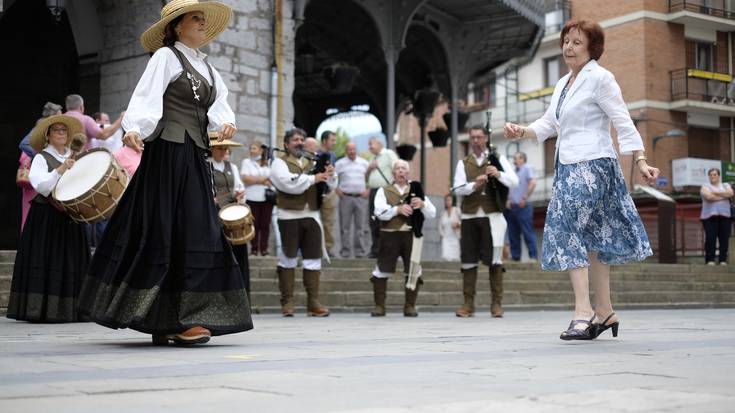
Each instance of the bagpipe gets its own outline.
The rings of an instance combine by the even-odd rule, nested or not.
[[[482,194],[493,194],[498,211],[504,211],[509,192],[509,188],[503,184],[496,178],[488,175],[488,180]],[[491,166],[494,166],[498,171],[503,172],[504,170],[500,162],[496,147],[492,143],[491,112],[489,109],[486,113],[486,122],[485,127],[488,138],[486,142],[486,163]]]
[[[315,163],[311,170],[306,173],[309,175],[314,175],[326,172],[326,168],[331,164],[330,154],[327,152],[317,153],[313,153],[305,150],[301,150],[301,155]],[[323,199],[327,192],[328,186],[327,182],[319,182],[316,184],[317,198],[317,208],[320,209],[323,201]]]
[[[413,234],[413,238],[409,269],[409,273],[407,278],[406,287],[411,290],[415,290],[422,272],[421,265],[421,259],[423,244],[423,236],[422,231],[425,218],[423,213],[420,208],[416,208],[410,217]],[[418,198],[424,201],[425,197],[424,189],[419,181],[410,181],[408,194],[403,202],[410,205],[412,198]]]

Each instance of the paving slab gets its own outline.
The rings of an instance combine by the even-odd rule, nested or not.
[[[383,318],[371,318],[364,314],[334,314],[327,319],[306,318],[302,313],[289,320],[273,314],[254,315],[255,331],[213,338],[209,344],[195,348],[150,346],[150,337],[130,330],[110,330],[91,323],[59,324],[33,324],[0,319],[0,412],[226,412],[340,412],[344,413],[473,412],[548,412],[593,410],[599,412],[733,412],[735,404],[735,330],[731,327],[732,309],[703,309],[695,310],[631,310],[621,312],[620,337],[612,338],[609,331],[593,342],[565,342],[558,339],[559,332],[569,323],[570,311],[510,311],[500,320],[483,313],[472,319],[459,319],[450,313],[424,313],[412,320],[394,312]]]

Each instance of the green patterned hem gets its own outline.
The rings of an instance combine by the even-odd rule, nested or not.
[[[213,336],[250,330],[252,326],[249,303],[245,289],[215,292],[197,292],[161,293],[158,286],[148,289],[133,289],[126,283],[116,286],[103,283],[91,277],[86,278],[79,300],[79,310],[81,314],[88,315],[93,321],[111,328],[131,328],[148,334],[166,334],[177,333],[194,326],[201,326],[210,330]]]
[[[31,293],[11,292],[8,305],[7,316],[9,318],[26,321],[56,323],[75,322],[79,321],[75,307],[76,303],[74,297],[61,297],[36,293]]]

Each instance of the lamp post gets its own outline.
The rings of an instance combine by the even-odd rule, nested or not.
[[[686,137],[687,133],[682,130],[677,128],[672,128],[662,135],[653,137],[652,144],[652,157],[654,164],[658,164],[656,161],[656,154],[655,150],[657,142],[665,138],[675,138]],[[636,165],[634,162],[632,165],[632,169],[635,170]],[[633,183],[631,180],[631,186]]]

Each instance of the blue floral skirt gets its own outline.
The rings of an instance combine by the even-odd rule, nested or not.
[[[620,264],[631,261],[640,261],[653,254],[648,238],[636,208],[629,194],[617,159],[609,158],[601,158],[594,160],[565,165],[558,162],[554,180],[551,199],[548,206],[542,244],[542,269],[561,271],[589,266],[588,251],[597,251],[600,262],[607,264]]]

